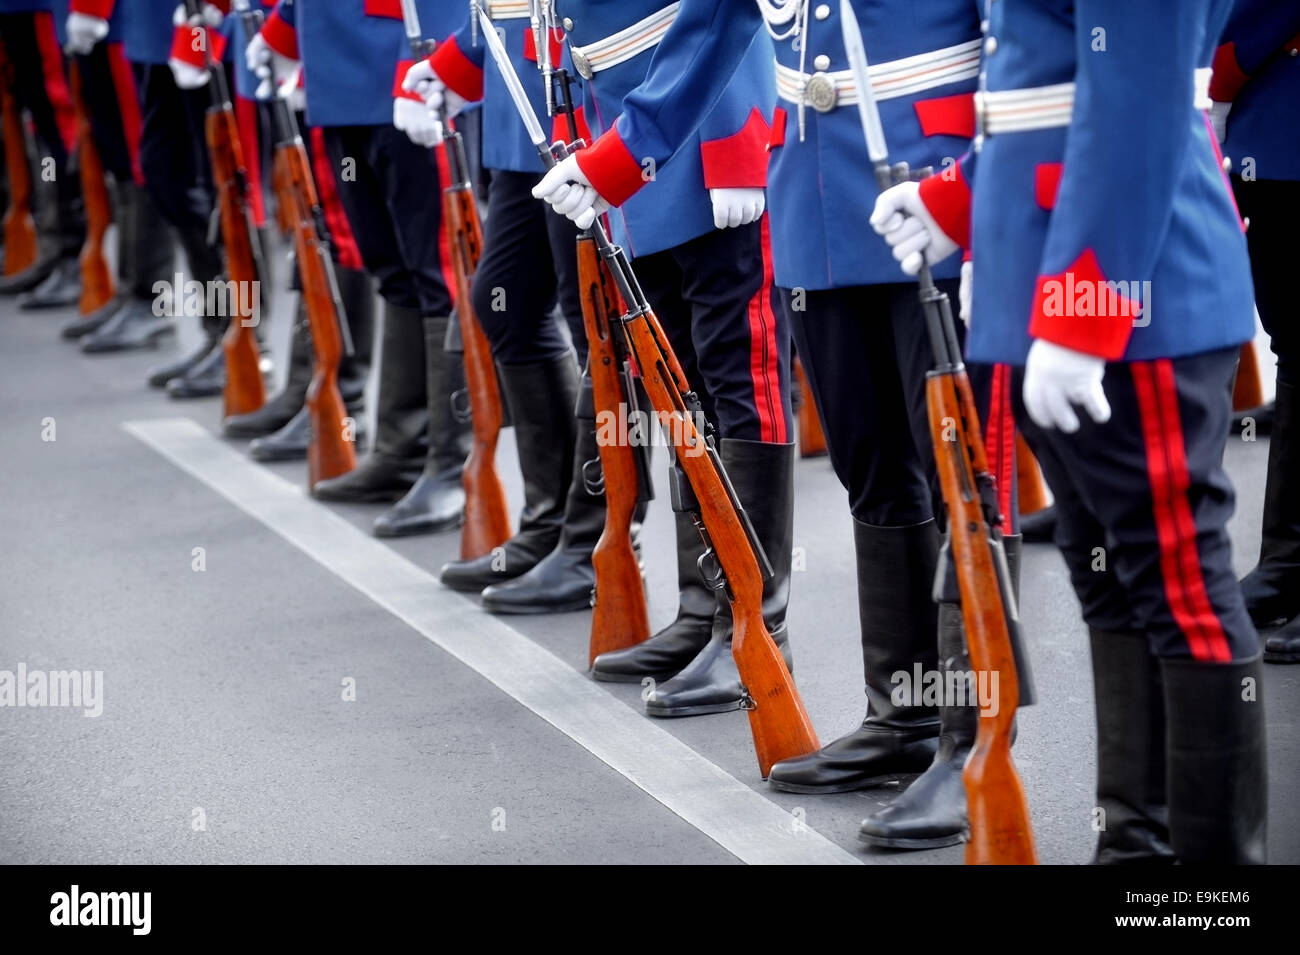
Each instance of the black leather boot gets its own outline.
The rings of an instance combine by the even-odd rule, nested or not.
[[[1092,864],[1171,864],[1176,861],[1170,841],[1168,802],[1166,792],[1166,724],[1160,668],[1144,634],[1135,632],[1111,632],[1090,628],[1097,734],[1097,807],[1100,811],[1095,823],[1099,836]]]
[[[584,610],[590,607],[595,580],[592,553],[604,529],[606,510],[603,489],[594,494],[587,484],[583,469],[591,461],[599,462],[590,379],[583,377],[580,392],[577,421],[579,428],[574,453],[573,469],[559,542],[553,550],[528,572],[510,581],[489,586],[482,592],[482,607],[493,613],[537,614]]]
[[[0,295],[14,295],[26,292],[36,287],[50,275],[59,261],[59,257],[50,253],[45,249],[41,249],[35,262],[26,269],[11,275],[0,275]]]
[[[21,310],[37,310],[67,307],[78,303],[81,293],[81,279],[79,258],[74,255],[58,259],[50,273],[36,286],[18,297],[18,305]]]
[[[496,550],[476,559],[454,561],[443,566],[439,578],[446,587],[463,592],[480,592],[490,585],[519,577],[537,565],[558,544],[563,523],[566,495],[572,476],[577,421],[573,415],[580,377],[572,351],[552,360],[528,365],[498,365],[498,377],[513,421],[524,488],[525,503],[517,533]]]
[[[188,354],[149,370],[146,378],[151,386],[168,389],[171,382],[186,376],[202,367],[199,380],[212,379],[214,362],[219,359],[221,363],[221,383],[215,393],[219,393],[224,385],[224,356],[220,343],[228,324],[228,317],[219,315],[209,315],[202,311],[199,317],[204,337],[202,343]],[[189,270],[189,278],[203,288],[206,303],[206,290],[222,275],[223,265],[220,249],[208,243],[206,227],[192,227],[176,230]],[[173,289],[175,311],[183,312],[185,305],[185,289]]]
[[[120,304],[98,328],[84,335],[80,342],[80,350],[86,354],[105,354],[156,347],[164,337],[174,335],[176,331],[175,320],[164,315],[160,316],[155,314],[152,302],[133,296]]]
[[[272,434],[283,428],[302,410],[313,369],[310,343],[304,306],[300,299],[291,336],[287,373],[283,387],[267,400],[261,408],[249,413],[225,418],[222,425],[223,435],[232,438],[255,438]]]
[[[939,707],[940,733],[935,758],[928,768],[894,801],[865,820],[859,829],[859,840],[869,845],[894,849],[924,849],[953,845],[964,840],[969,830],[962,772],[978,729],[980,683],[971,663],[965,641],[961,607],[958,603],[942,602],[938,611],[938,672],[943,678],[943,687],[961,686],[964,697],[943,699]],[[1014,592],[1018,600],[1022,540],[1019,534],[1002,539]],[[971,674],[968,682],[958,683],[947,674]]]
[[[1264,660],[1269,663],[1286,664],[1300,663],[1300,617],[1296,617],[1284,626],[1267,636],[1265,641]]]
[[[182,400],[213,397],[222,395],[225,385],[225,353],[221,343],[221,334],[214,337],[214,347],[207,351],[202,358],[182,374],[167,382],[166,390],[170,398]]]
[[[364,270],[336,266],[336,277],[343,310],[353,344],[353,354],[343,354],[339,364],[338,375],[340,393],[349,412],[359,425],[364,416],[364,393],[371,371],[375,333],[375,295],[373,282]]]
[[[1269,627],[1300,615],[1300,496],[1294,491],[1300,479],[1300,409],[1297,405],[1297,391],[1294,385],[1278,380],[1274,424],[1270,442],[1264,503],[1261,550],[1258,565],[1240,582],[1247,609],[1256,627]]]
[[[1181,863],[1260,864],[1266,863],[1267,773],[1261,660],[1257,657],[1219,665],[1183,659],[1161,659],[1167,729],[1167,785],[1170,833],[1175,854]]]
[[[679,604],[675,620],[643,642],[630,648],[600,654],[595,660],[590,674],[598,681],[639,683],[648,677],[657,683],[668,681],[690,663],[710,641],[714,616],[718,609],[717,597],[705,585],[697,563],[704,552],[703,541],[689,514],[680,512],[675,514]]]
[[[1055,503],[1047,507],[1028,515],[1021,515],[1019,523],[1022,536],[1025,543],[1053,543],[1056,523],[1056,516]]]
[[[783,653],[787,667],[793,669],[786,622],[790,583],[793,530],[793,468],[796,445],[729,439],[722,439],[719,448],[724,467],[773,568],[774,574],[763,586],[763,616],[770,634]],[[731,649],[732,629],[730,607],[722,597],[713,621],[710,640],[691,662],[668,681],[656,687],[645,702],[646,715],[663,718],[692,716],[741,709],[746,696]]]
[[[373,524],[373,533],[379,537],[412,536],[458,527],[462,521],[465,503],[462,475],[464,463],[469,453],[472,437],[468,422],[458,419],[453,410],[454,396],[465,388],[465,382],[462,355],[450,353],[444,348],[449,318],[443,317],[424,317],[424,348],[429,422],[427,454],[423,471],[408,492],[388,511],[378,517]]]
[[[860,625],[868,712],[858,729],[832,742],[815,753],[774,764],[768,782],[778,790],[801,793],[831,793],[864,789],[904,774],[923,772],[936,756],[939,721],[936,708],[893,700],[896,673],[932,672],[937,666],[937,608],[932,595],[939,550],[939,535],[934,520],[906,527],[883,527],[854,522]]]
[[[255,438],[249,444],[249,456],[255,460],[264,463],[305,459],[310,441],[310,413],[304,404],[286,423],[273,433]]]
[[[394,502],[409,490],[422,472],[427,450],[428,413],[424,353],[424,326],[418,310],[387,303],[383,325],[378,386],[376,431],[371,449],[352,471],[334,478],[318,482],[312,490],[313,496],[321,500],[347,502]]]
[[[975,679],[964,683],[965,699],[944,699],[939,707],[940,731],[935,757],[928,768],[893,802],[864,820],[859,831],[858,840],[872,846],[896,849],[923,849],[954,845],[964,840],[968,827],[962,771],[975,739],[979,715],[978,684]],[[975,675],[965,645],[960,605],[945,603],[939,606],[938,617],[939,671],[945,688],[959,684],[949,681],[948,673]]]

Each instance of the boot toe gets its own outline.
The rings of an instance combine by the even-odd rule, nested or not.
[[[1264,652],[1264,661],[1271,663],[1300,663],[1300,617],[1297,617],[1280,629],[1266,638]]]
[[[769,775],[769,784],[777,790],[798,793],[830,793],[854,791],[873,787],[905,775],[923,772],[933,759],[937,744],[937,728],[903,732],[883,727],[871,727],[864,725],[853,733],[834,741],[816,752],[774,764]]]
[[[426,471],[404,496],[388,511],[376,518],[372,526],[372,531],[376,537],[398,537],[434,533],[459,527],[464,514],[465,494],[458,477],[431,477]]]
[[[938,759],[893,802],[861,822],[858,839],[866,844],[882,848],[905,849],[936,848],[958,844],[965,839],[968,832],[965,791],[961,773],[963,759]]]
[[[589,554],[584,552],[572,553],[557,549],[526,573],[508,582],[489,586],[482,593],[482,606],[490,612],[512,614],[539,614],[581,611],[591,608],[594,577]]]

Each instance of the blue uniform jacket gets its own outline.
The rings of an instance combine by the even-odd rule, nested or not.
[[[1300,180],[1300,3],[1295,0],[1238,0],[1216,53],[1210,91],[1211,99],[1234,103],[1227,121],[1227,138],[1222,151],[1234,162],[1235,171],[1256,179]]]
[[[449,88],[471,103],[481,101],[483,122],[482,164],[489,169],[542,174],[543,166],[535,147],[529,139],[500,73],[494,64],[485,68],[486,47],[478,32],[478,26],[465,17],[458,30],[439,44],[430,58],[431,65]],[[502,17],[494,21],[503,46],[508,53],[535,112],[544,129],[550,126],[529,17]],[[552,44],[553,64],[560,66],[557,45]],[[579,88],[574,86],[574,96],[579,95]]]
[[[303,65],[308,123],[319,126],[390,125],[393,113],[393,87],[399,52],[406,45],[399,0],[280,0],[262,32],[269,45],[284,55],[301,59]],[[428,36],[446,35],[465,10],[458,0],[440,0],[419,3],[423,29]]]
[[[988,95],[1074,82],[1073,106],[1060,126],[1022,131],[993,131],[948,175],[923,182],[921,195],[945,232],[973,250],[975,272],[969,355],[974,360],[1023,364],[1033,337],[1112,360],[1147,360],[1190,355],[1240,344],[1253,336],[1252,288],[1242,229],[1205,114],[1196,106],[1194,68],[1208,62],[1227,13],[1227,0],[1183,0],[1172,6],[1135,5],[1125,0],[999,0],[991,5],[982,76]]]
[[[709,188],[766,186],[766,149],[775,102],[771,41],[760,27],[753,3],[743,0],[751,15],[739,28],[732,60],[707,67],[717,78],[718,90],[704,109],[687,94],[671,107],[694,118],[679,129],[671,148],[635,150],[621,157],[614,174],[633,188],[646,186],[634,195],[620,183],[612,195],[598,186],[603,195],[617,200],[618,210],[610,216],[616,240],[624,244],[632,255],[648,254],[677,246],[714,229]],[[598,72],[583,84],[584,117],[596,137],[615,126],[628,94],[644,88],[650,69],[658,76],[666,63],[674,79],[691,80],[681,74],[693,48],[709,38],[700,32],[698,13],[692,18],[689,2],[680,4],[677,20],[659,43],[618,64]],[[661,0],[598,0],[592,2],[558,0],[556,13],[571,24],[567,38],[571,47],[582,48],[628,28],[668,5]],[[718,11],[717,3],[706,2],[699,5]]]
[[[768,174],[772,251],[777,285],[792,288],[823,289],[900,281],[900,273],[886,246],[871,234],[867,223],[876,192],[856,106],[840,104],[826,113],[804,105],[804,139],[799,136],[798,108],[792,99],[781,98],[774,114]],[[918,167],[951,165],[967,148],[975,126],[972,101],[978,59],[979,13],[975,0],[855,0],[854,6],[873,68],[944,50],[954,50],[942,71],[921,64],[917,75],[931,79],[899,85],[888,96],[876,93],[892,157]],[[756,5],[749,0],[685,0],[677,20],[657,50],[648,76],[626,99],[614,136],[597,148],[597,167],[619,183],[613,194],[635,185],[626,156],[669,156],[713,105],[735,64],[750,55],[749,39],[756,32],[768,35]],[[838,3],[811,1],[802,73],[847,71]],[[801,52],[793,36],[775,42],[775,61],[791,72],[800,69]],[[935,270],[941,278],[956,275],[956,262]]]

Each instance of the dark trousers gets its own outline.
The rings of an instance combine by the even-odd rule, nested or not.
[[[849,494],[850,511],[857,521],[877,526],[904,527],[935,519],[944,522],[944,507],[934,463],[925,392],[926,373],[935,366],[915,283],[896,283],[816,291],[781,289],[783,307],[789,312],[795,343],[823,424],[832,465]],[[1009,376],[1006,367],[970,366],[969,372],[992,470],[999,486],[1006,531],[1014,518],[1014,438],[1007,395]],[[956,303],[958,281],[944,279],[937,284]],[[958,337],[964,337],[964,326],[958,323]]]
[[[179,230],[204,230],[208,228],[214,205],[213,182],[205,135],[205,114],[211,102],[211,94],[206,87],[195,90],[183,90],[176,86],[170,68],[164,64],[137,65],[137,77],[142,105],[142,123],[140,143],[140,163],[146,186],[159,212],[167,222]]]
[[[324,142],[335,170],[339,198],[367,271],[373,276],[384,300],[395,307],[417,310],[426,317],[448,316],[453,306],[447,283],[449,256],[441,221],[442,183],[434,151],[414,144],[404,133],[391,126],[324,127]]]
[[[781,444],[791,441],[789,325],[782,309],[776,306],[767,241],[767,216],[758,222],[732,229],[716,230],[665,251],[637,257],[632,267],[692,386],[700,396],[705,416],[714,424],[720,437]]]
[[[75,146],[75,120],[66,70],[51,14],[47,12],[0,14],[0,36],[13,71],[15,97],[19,108],[29,112],[42,151],[52,159],[57,205],[58,252],[64,257],[78,254],[84,238],[85,224],[78,175],[72,160]]]
[[[1279,380],[1292,385],[1300,385],[1300,321],[1293,284],[1295,263],[1294,246],[1294,224],[1300,216],[1300,181],[1280,180],[1245,181],[1234,175],[1231,182],[1240,212],[1250,223],[1247,236],[1257,306],[1263,326],[1270,336],[1272,349],[1277,356]]]
[[[91,125],[92,135],[100,160],[106,172],[119,182],[133,181],[139,172],[139,150],[141,107],[134,74],[127,60],[121,43],[99,43],[87,54],[75,57],[81,78],[82,95]]]
[[[484,237],[484,250],[474,278],[472,296],[475,313],[490,343],[494,359],[503,365],[524,365],[554,360],[570,347],[554,312],[557,304],[581,363],[586,361],[586,339],[576,278],[576,229],[568,219],[557,215],[530,194],[538,178],[537,174],[494,170],[489,185],[489,204]]]
[[[1107,365],[1104,384],[1113,417],[1102,425],[1081,414],[1081,429],[1073,435],[1039,428],[1027,417],[1020,399],[1021,370],[1012,377],[1016,418],[1057,500],[1057,537],[1086,622],[1096,629],[1145,633],[1154,655],[1218,662],[1254,657],[1259,644],[1231,565],[1231,547],[1226,525],[1234,509],[1235,493],[1221,462],[1231,417],[1230,397],[1239,349],[1234,348],[1183,358]]]

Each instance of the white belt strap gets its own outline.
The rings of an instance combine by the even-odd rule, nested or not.
[[[877,100],[901,97],[953,83],[978,77],[981,40],[972,40],[960,44],[896,60],[874,64],[868,68],[873,94]],[[858,92],[851,70],[807,74],[776,62],[776,80],[779,97],[795,104],[804,102],[825,113],[837,106],[857,105]]]
[[[579,47],[571,47],[571,53],[576,69],[586,78],[590,78],[593,74],[620,64],[657,45],[675,21],[680,4],[678,0],[613,35]]]
[[[999,91],[981,91],[976,93],[976,114],[982,133],[991,135],[1068,126],[1071,122],[1076,84],[1068,82],[1049,86]],[[1196,85],[1195,104],[1196,109],[1209,109],[1208,88],[1211,70],[1197,69],[1194,79]]]
[[[531,0],[486,0],[486,10],[491,20],[497,20],[529,18],[531,14]]]

